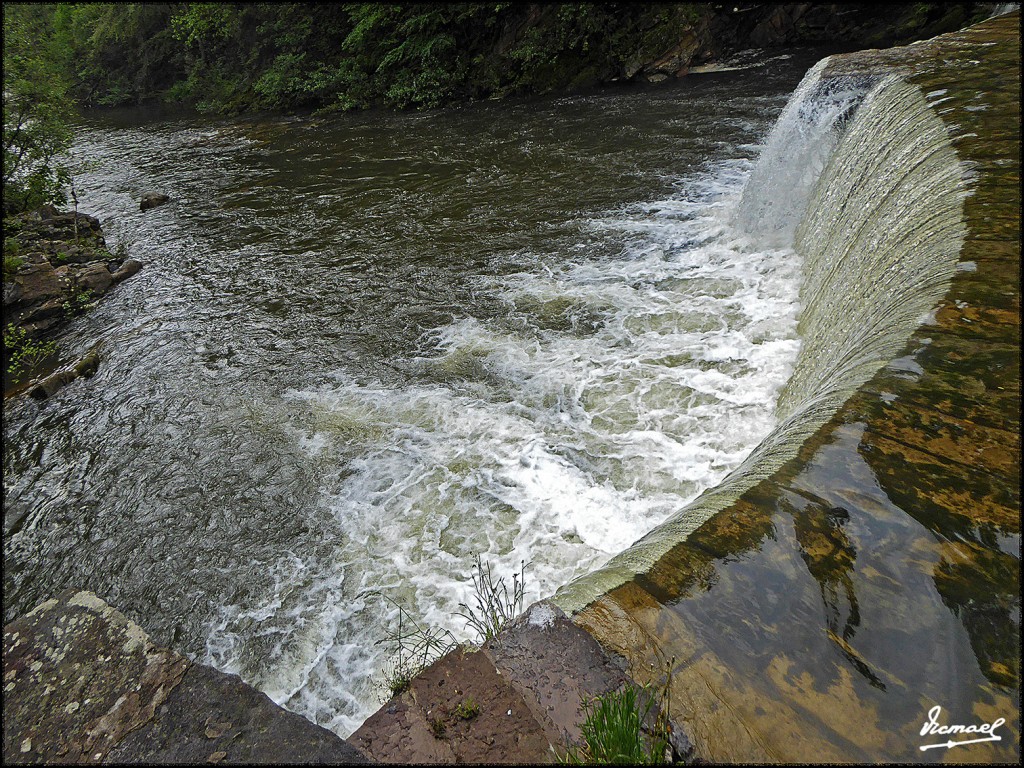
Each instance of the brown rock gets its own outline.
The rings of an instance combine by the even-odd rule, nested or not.
[[[114,283],[118,283],[135,274],[142,268],[142,262],[136,259],[130,258],[124,261],[120,268],[115,271],[112,276]]]
[[[101,295],[107,291],[115,281],[105,263],[92,262],[77,270],[74,280],[79,287],[90,290],[96,295]]]
[[[155,193],[148,193],[143,195],[140,201],[140,210],[144,211],[167,203],[170,199],[168,195]]]
[[[52,265],[48,262],[39,262],[24,265],[12,281],[19,287],[19,301],[24,304],[30,304],[45,300],[59,295],[61,290],[60,282]]]

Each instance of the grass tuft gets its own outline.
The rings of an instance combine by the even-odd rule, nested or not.
[[[480,706],[474,701],[472,697],[467,697],[464,701],[460,702],[456,707],[454,711],[455,716],[462,720],[470,720],[476,717],[480,714]]]
[[[579,747],[570,747],[564,756],[555,755],[558,763],[574,765],[608,764],[617,765],[654,765],[672,762],[671,734],[672,728],[669,718],[671,702],[671,670],[675,662],[674,657],[667,669],[667,676],[664,684],[656,693],[649,684],[639,688],[629,685],[582,703],[585,719],[580,729],[585,744]],[[658,700],[657,715],[652,729],[646,729],[644,725]]]
[[[495,581],[489,564],[484,565],[478,554],[474,567],[473,580],[475,608],[463,603],[458,604],[463,611],[455,613],[465,619],[468,627],[472,627],[479,635],[483,643],[495,638],[503,628],[513,621],[523,611],[526,561],[522,562],[520,572],[513,574],[511,595],[503,577]]]
[[[385,601],[398,608],[398,630],[388,632],[387,636],[376,644],[389,643],[394,644],[395,650],[383,670],[383,682],[385,694],[382,698],[382,703],[408,689],[414,677],[437,659],[458,647],[458,643],[450,631],[442,629],[425,629],[418,624],[401,605],[385,595],[375,591]]]

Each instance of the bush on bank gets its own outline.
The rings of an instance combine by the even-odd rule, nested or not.
[[[190,105],[207,112],[286,111],[303,109],[342,110],[372,107],[421,108],[506,95],[541,93],[651,75],[644,66],[669,61],[668,74],[708,57],[743,48],[835,40],[885,45],[956,28],[982,12],[980,3],[859,4],[831,5],[795,4],[623,3],[124,3],[35,5],[50,20],[48,54],[69,81],[71,94],[83,106],[125,105],[156,101]]]

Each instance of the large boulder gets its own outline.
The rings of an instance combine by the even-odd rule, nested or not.
[[[112,273],[112,278],[114,283],[118,283],[135,274],[142,268],[142,262],[136,259],[130,258],[124,261],[118,269]]]
[[[37,262],[26,264],[14,275],[11,281],[13,287],[10,293],[11,300],[27,305],[44,302],[60,295],[64,286],[51,263],[45,260]]]
[[[102,295],[110,288],[114,281],[111,272],[106,264],[102,262],[92,262],[77,270],[75,274],[75,280],[80,289],[92,291],[94,295]]]

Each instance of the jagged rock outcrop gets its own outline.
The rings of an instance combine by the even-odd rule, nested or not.
[[[61,323],[88,309],[119,283],[138,272],[142,265],[141,261],[109,252],[99,220],[94,216],[73,212],[61,213],[49,205],[40,210],[11,217],[4,220],[4,243],[3,322],[6,338],[32,343],[53,333]],[[4,347],[4,367],[15,351]],[[39,391],[54,392],[54,379]]]
[[[9,255],[22,263],[9,272],[5,267],[3,299],[4,322],[24,327],[33,337],[53,328],[63,319],[85,304],[103,295],[120,281],[136,273],[141,266],[141,262],[112,254],[107,248],[100,222],[96,217],[80,213],[58,213],[51,208],[20,215],[5,223],[5,256]]]

